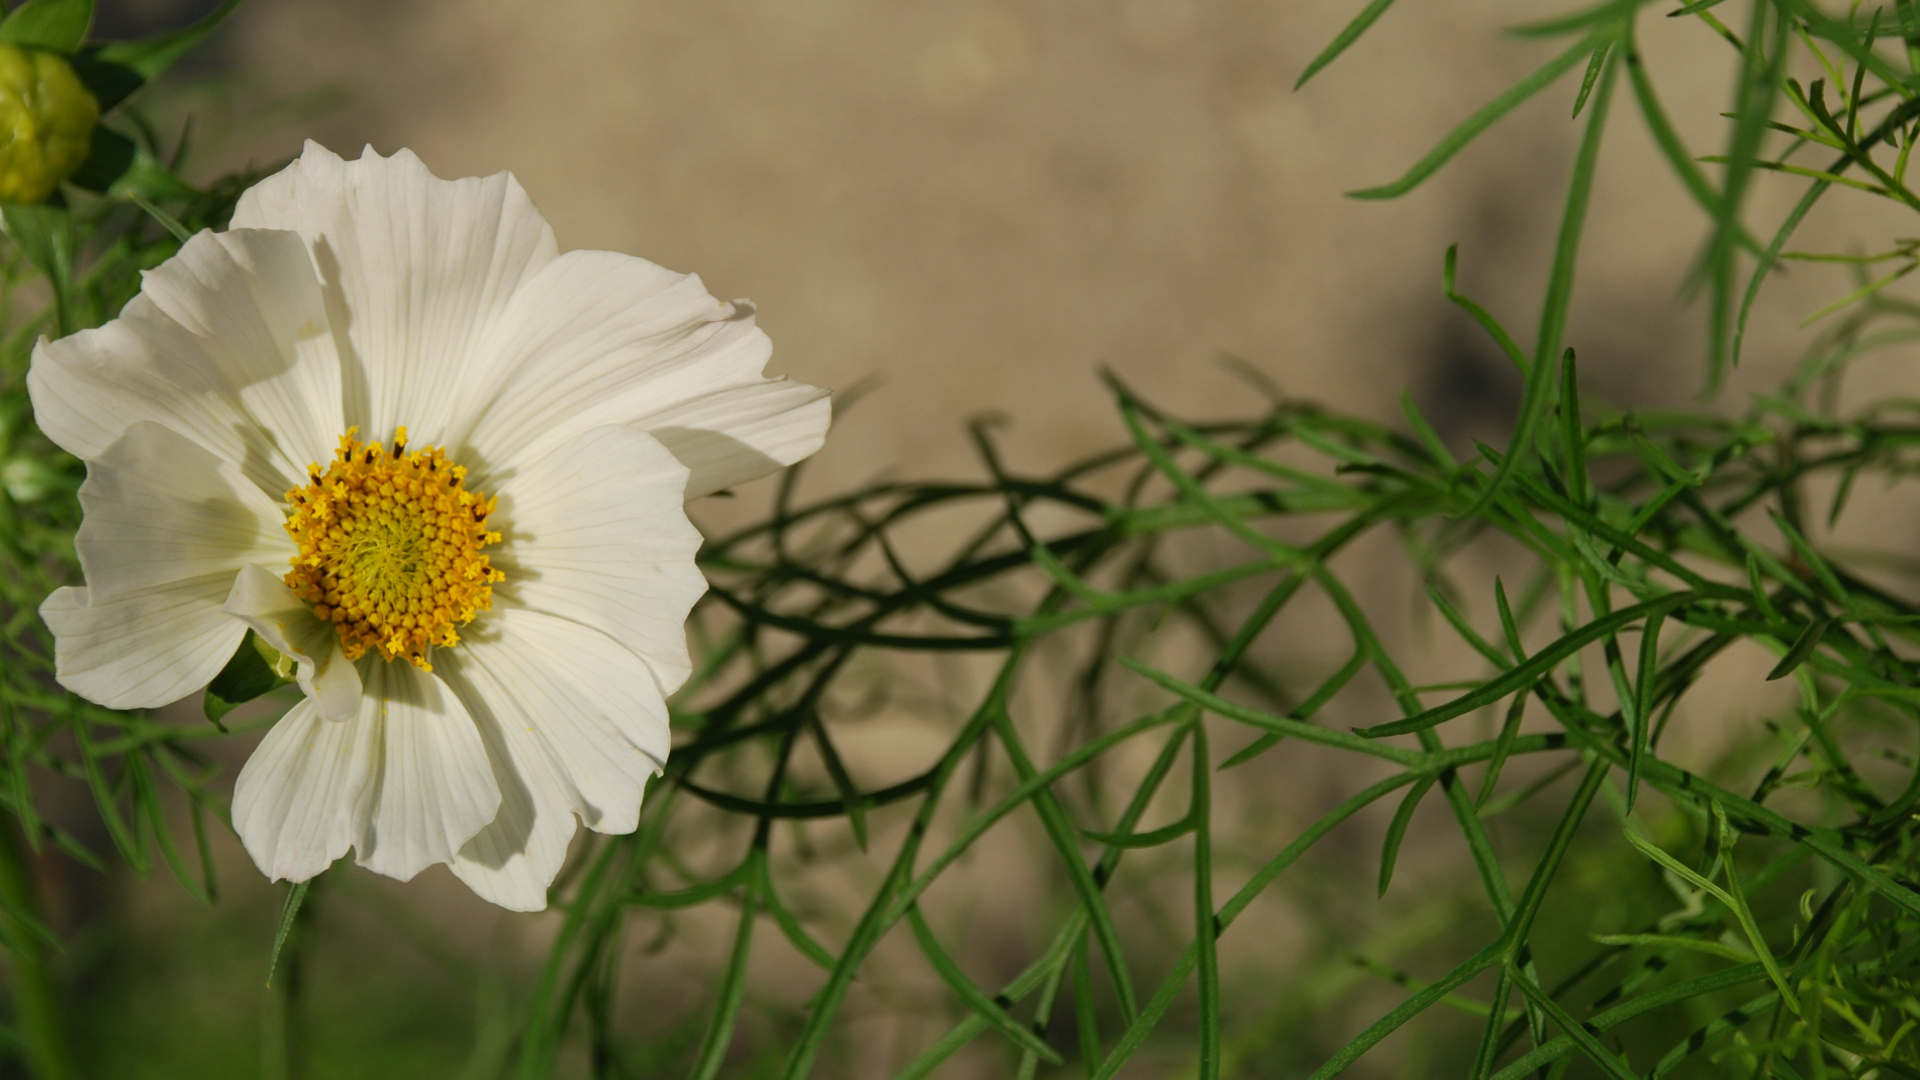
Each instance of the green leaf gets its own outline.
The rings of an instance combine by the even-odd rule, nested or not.
[[[128,171],[135,159],[137,148],[130,139],[104,127],[96,126],[92,133],[89,155],[66,180],[80,188],[97,193],[104,193]]]
[[[1596,81],[1613,46],[1613,41],[1609,39],[1601,43],[1593,51],[1572,111],[1572,118],[1577,119],[1584,108]]]
[[[1568,1014],[1553,997],[1536,986],[1526,974],[1509,965],[1511,980],[1535,1006],[1543,1010],[1573,1043],[1608,1075],[1618,1080],[1638,1080],[1637,1076],[1628,1065],[1601,1044],[1588,1025]]]
[[[1562,357],[1560,415],[1565,462],[1566,490],[1571,501],[1583,507],[1588,505],[1588,473],[1585,454],[1586,434],[1580,408],[1575,350],[1570,347],[1564,350]]]
[[[6,204],[0,210],[8,236],[28,259],[48,280],[55,299],[55,320],[59,337],[73,331],[71,296],[75,241],[71,214],[65,205],[56,200],[39,204]]]
[[[84,42],[93,18],[94,8],[93,0],[28,0],[0,22],[0,40],[21,46],[44,49],[71,56]]]
[[[1378,895],[1384,896],[1389,887],[1397,859],[1397,855],[1414,812],[1422,799],[1439,778],[1440,774],[1434,773],[1422,777],[1404,796],[1392,820],[1384,840],[1378,882]]]
[[[1773,681],[1786,677],[1798,668],[1812,653],[1824,637],[1831,624],[1830,619],[1816,618],[1809,623],[1782,658],[1768,674],[1765,680]]]
[[[1386,11],[1395,0],[1372,0],[1369,4],[1344,27],[1331,43],[1322,50],[1309,64],[1292,87],[1297,90],[1304,85],[1319,71],[1328,65],[1362,36]]]
[[[1595,941],[1602,944],[1629,947],[1645,946],[1693,951],[1742,964],[1752,964],[1756,960],[1750,951],[1738,949],[1718,941],[1673,935],[1646,933],[1629,933],[1631,934],[1593,935]]]
[[[148,80],[160,74],[219,27],[240,5],[243,0],[226,0],[221,5],[196,22],[178,30],[141,41],[110,42],[99,46],[95,53],[100,59],[127,67]]]
[[[1455,286],[1458,250],[1458,243],[1448,246],[1443,265],[1443,290],[1446,297],[1476,320],[1492,337],[1523,377],[1530,368],[1529,360],[1508,331],[1490,312],[1476,302],[1459,293]]]
[[[701,1048],[691,1075],[692,1080],[711,1080],[719,1074],[732,1041],[740,1008],[745,998],[747,969],[756,914],[757,887],[749,886],[742,904],[733,949],[721,985],[713,1017],[703,1038]],[[763,858],[763,854],[756,849],[754,858]]]
[[[1305,701],[1287,714],[1288,719],[1305,722],[1314,715],[1366,666],[1368,654],[1363,648],[1356,650],[1344,666],[1327,680]],[[1285,734],[1275,731],[1269,731],[1249,746],[1229,757],[1221,766],[1222,772],[1257,757],[1284,739]]]
[[[1489,759],[1479,794],[1475,800],[1476,809],[1484,811],[1507,761],[1524,717],[1525,707],[1529,697],[1529,693],[1519,693],[1514,695],[1496,741],[1494,753]],[[1492,816],[1491,812],[1483,812],[1483,816]]]
[[[1791,993],[1788,981],[1761,935],[1742,894],[1736,898],[1737,883],[1732,892],[1714,884],[1628,827],[1622,834],[1637,851],[1694,887],[1710,895],[1727,907],[1736,917],[1767,974],[1781,993],[1783,1002],[1796,1016],[1800,1015],[1799,1005]],[[1732,865],[1730,857],[1724,865]]]
[[[145,80],[134,70],[123,65],[99,59],[100,46],[91,46],[82,49],[72,57],[71,64],[75,74],[93,96],[102,113],[123,101],[143,85]]]
[[[1480,134],[1509,112],[1554,82],[1595,49],[1600,41],[1613,34],[1610,30],[1603,34],[1597,33],[1589,35],[1477,111],[1459,125],[1400,178],[1388,184],[1349,192],[1350,197],[1361,199],[1392,199],[1410,191],[1428,178]]]
[[[848,819],[858,849],[863,852],[867,851],[868,839],[865,811],[865,800],[854,782],[817,711],[811,711],[809,728],[823,762],[847,812]]]
[[[292,885],[284,903],[271,953],[266,985],[270,987],[283,949],[292,934],[298,914],[305,901],[311,881],[300,881]]]
[[[270,661],[263,651],[266,646],[250,631],[229,661],[210,683],[203,700],[203,710],[208,719],[217,725],[233,709],[292,681]]]
[[[978,987],[958,966],[940,944],[922,915],[917,903],[908,907],[905,914],[916,940],[929,961],[940,976],[964,1003],[1022,1048],[1038,1055],[1051,1064],[1062,1064],[1060,1056]]]
[[[1655,612],[1649,616],[1643,628],[1639,652],[1639,661],[1633,692],[1629,734],[1630,740],[1626,806],[1630,813],[1636,801],[1644,753],[1648,753],[1652,730],[1652,713],[1655,703],[1655,690],[1657,682],[1659,634],[1665,618],[1665,612]]]
[[[1507,452],[1471,508],[1462,517],[1474,517],[1492,503],[1534,444],[1536,427],[1551,397],[1555,374],[1550,365],[1551,358],[1559,353],[1571,303],[1577,258],[1618,65],[1617,54],[1606,60],[1572,171],[1557,240],[1554,260],[1546,291],[1533,359],[1526,373],[1526,388]]]
[[[1617,632],[1633,622],[1656,613],[1667,614],[1698,599],[1697,595],[1689,592],[1679,592],[1614,612],[1590,622],[1564,636],[1497,678],[1455,700],[1398,721],[1354,730],[1362,738],[1373,739],[1421,731],[1525,689],[1547,674],[1562,660],[1590,644]]]

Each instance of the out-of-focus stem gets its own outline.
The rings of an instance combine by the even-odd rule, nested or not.
[[[32,1070],[37,1080],[73,1080],[77,1075],[62,1018],[61,1008],[48,967],[46,945],[29,927],[2,913],[7,922],[8,937],[13,946],[8,958],[18,1029]],[[0,828],[0,898],[7,912],[18,912],[28,918],[44,922],[38,892],[27,862],[28,855],[16,822],[9,818]]]

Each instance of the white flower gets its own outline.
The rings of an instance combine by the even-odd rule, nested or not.
[[[620,253],[558,250],[552,232],[510,175],[440,181],[410,152],[349,162],[310,142],[299,160],[242,196],[228,233],[200,233],[155,271],[116,321],[36,348],[28,383],[41,429],[89,465],[77,545],[87,585],[56,591],[40,609],[56,638],[59,681],[90,699],[115,708],[159,707],[208,683],[250,628],[295,660],[305,698],[274,726],[237,778],[232,821],[251,856],[272,879],[307,880],[354,847],[360,864],[402,880],[442,862],[484,898],[511,909],[540,910],[580,819],[602,833],[635,829],[644,785],[670,751],[665,699],[690,673],[683,621],[704,587],[683,502],[789,465],[819,448],[830,417],[825,391],[761,375],[771,349],[747,305],[717,302],[697,280]]]

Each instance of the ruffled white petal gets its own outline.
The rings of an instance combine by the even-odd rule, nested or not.
[[[319,275],[347,374],[347,411],[368,438],[387,439],[396,425],[408,425],[414,443],[441,443],[483,372],[474,366],[480,343],[521,285],[554,259],[557,248],[552,232],[510,174],[448,181],[437,178],[407,149],[384,159],[369,149],[351,163],[310,141],[299,160],[245,192],[232,217],[235,228],[293,229],[306,239]]]
[[[159,424],[143,421],[134,425],[88,465],[88,476],[78,494],[85,514],[75,543],[94,603],[130,591],[223,572],[230,575],[253,562],[285,564],[297,549],[282,526],[284,512],[231,464],[197,443]]]
[[[305,881],[328,868],[364,833],[378,765],[380,727],[375,716],[361,715],[340,723],[323,719],[313,699],[298,702],[271,730],[240,771],[232,804],[232,822],[248,853],[271,880]]]
[[[36,346],[28,381],[38,425],[58,444],[83,459],[96,460],[135,423],[151,420],[187,437],[234,465],[259,488],[277,496],[302,479],[310,462],[327,460],[343,427],[340,368],[312,264],[299,237],[289,233],[236,230],[220,234],[204,232],[188,240],[177,256],[146,274],[143,289],[111,323]]]
[[[502,796],[476,725],[459,699],[438,678],[407,663],[370,660],[361,672],[367,690],[357,723],[377,725],[382,748],[377,787],[365,832],[356,845],[359,863],[379,873],[407,881],[431,864],[451,862],[456,852],[495,818]]]
[[[442,656],[448,682],[463,699],[486,736],[505,798],[501,816],[462,850],[453,870],[486,898],[523,911],[544,906],[546,889],[564,858],[576,814],[594,830],[618,834],[635,829],[647,781],[660,770],[670,748],[667,708],[635,655],[600,632],[569,620],[531,611],[508,609],[491,614],[482,633],[470,635],[459,650]]]
[[[548,889],[563,864],[577,825],[565,786],[531,731],[495,720],[490,709],[475,714],[502,792],[502,804],[493,821],[459,850],[451,866],[452,872],[481,898],[510,910],[532,912],[546,908]]]
[[[831,418],[830,394],[825,390],[781,379],[753,383],[693,398],[635,422],[631,425],[652,434],[691,471],[684,496],[687,501],[752,480],[809,456],[822,446]]]
[[[652,437],[624,427],[602,427],[577,435],[514,476],[497,490],[498,508],[489,521],[505,538],[492,557],[507,579],[495,587],[496,609],[515,607],[562,617],[597,629],[627,647],[644,662],[657,692],[664,695],[678,688],[690,672],[684,623],[707,584],[693,560],[702,540],[681,506],[687,470]]]
[[[220,612],[232,575],[215,574],[119,594],[112,598],[90,602],[89,589],[69,587],[56,590],[42,604],[38,612],[55,636],[57,681],[70,690],[109,708],[128,709],[156,707],[176,701],[208,683],[224,666],[243,638],[247,627]]]
[[[332,624],[317,617],[311,608],[288,588],[281,577],[259,565],[249,565],[240,570],[222,610],[246,623],[272,647],[297,660],[296,680],[324,719],[338,721],[352,718],[359,711],[363,685],[356,667],[347,657]]]
[[[476,362],[476,371],[498,373],[468,428],[449,436],[449,448],[485,479],[506,472],[515,463],[542,455],[573,434],[606,423],[672,429],[672,437],[655,432],[670,448],[690,450],[683,462],[695,470],[688,498],[753,478],[798,460],[818,447],[827,426],[826,392],[761,376],[772,346],[754,323],[751,305],[722,303],[709,295],[697,277],[673,273],[639,258],[609,252],[575,251],[559,256],[514,296]],[[729,400],[747,407],[739,413],[725,407]]]

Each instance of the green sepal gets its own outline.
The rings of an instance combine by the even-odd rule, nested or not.
[[[92,133],[88,155],[67,179],[70,184],[95,193],[104,193],[129,170],[135,159],[137,147],[131,140],[106,128],[96,126]]]
[[[136,148],[131,164],[108,190],[108,195],[124,198],[167,199],[174,200],[199,198],[202,193],[181,179],[165,164],[144,148]]]
[[[102,58],[103,46],[87,46],[72,58],[71,65],[76,75],[96,100],[102,113],[123,101],[142,86],[146,80],[140,73],[127,65]]]
[[[81,47],[85,40],[93,18],[94,8],[93,0],[28,0],[0,22],[0,40],[21,46],[39,48],[71,56]]]
[[[219,726],[223,717],[237,707],[292,681],[292,661],[249,631],[234,655],[209,685],[203,700],[203,710],[209,720]]]
[[[126,199],[137,197],[153,200],[197,199],[201,193],[178,177],[152,153],[121,134],[102,127],[95,127],[89,154],[67,181],[90,192]]]

